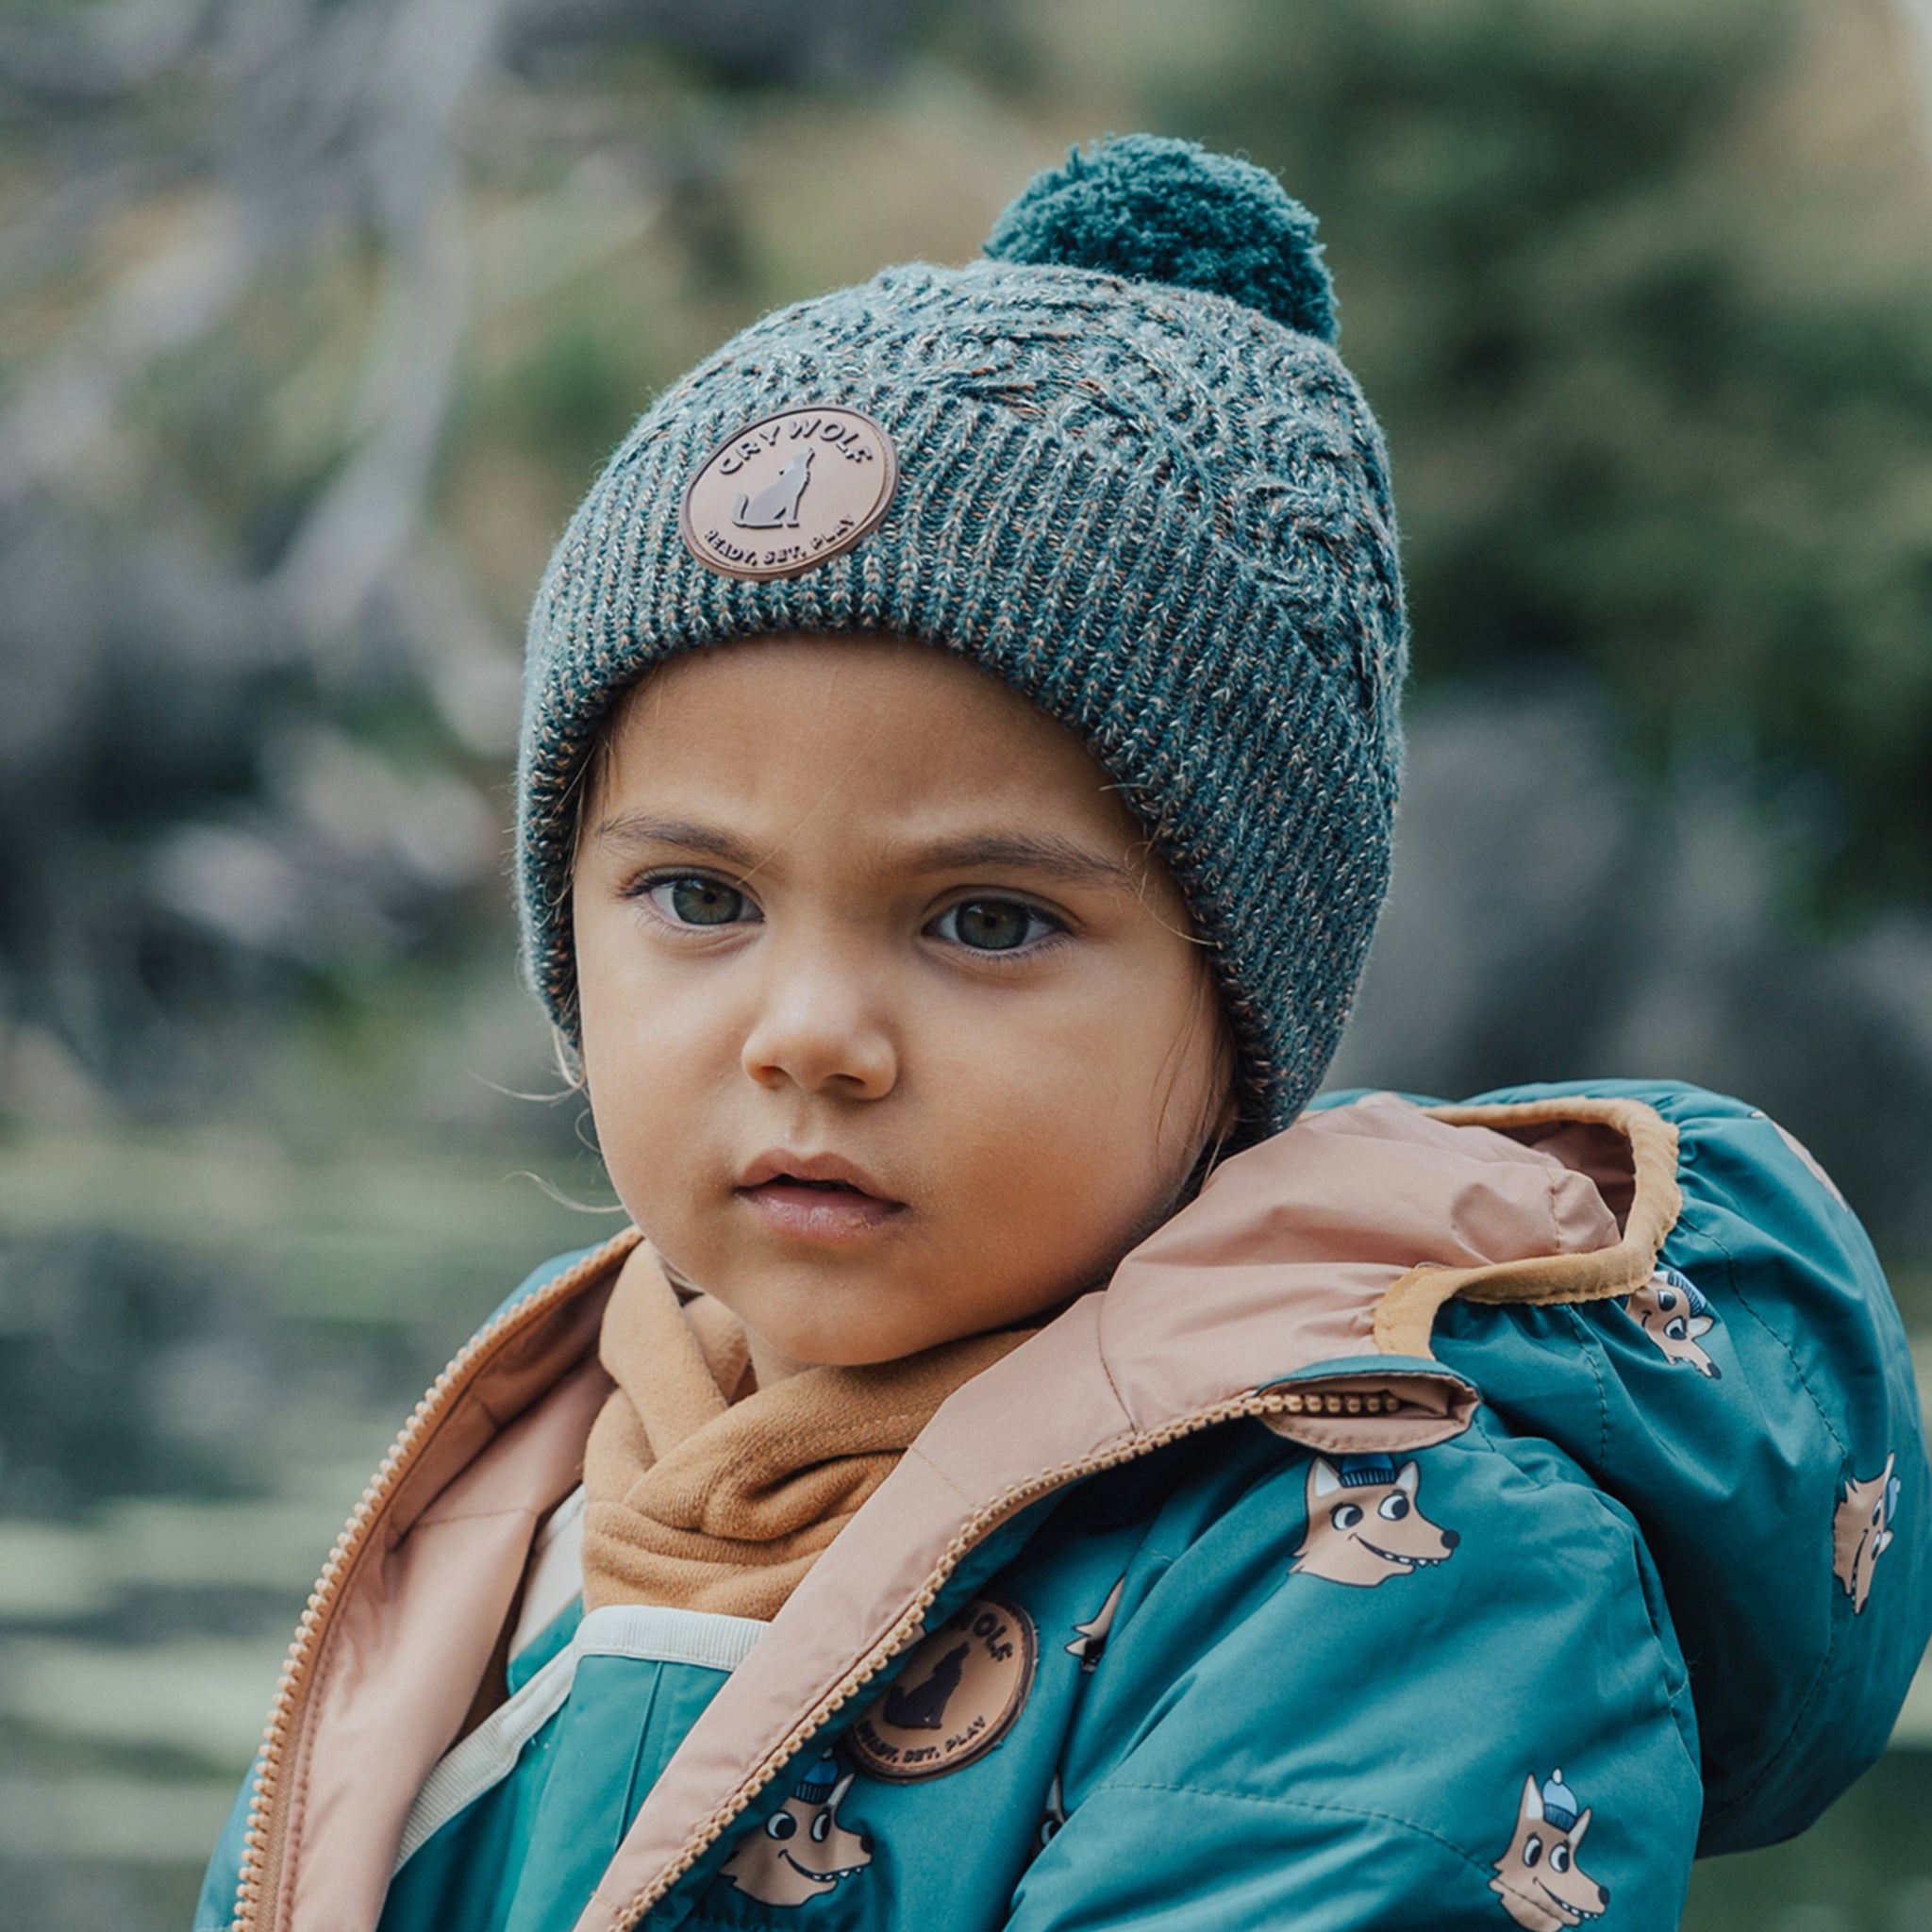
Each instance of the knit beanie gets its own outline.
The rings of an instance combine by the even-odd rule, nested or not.
[[[1312,217],[1263,169],[1176,141],[1135,135],[1096,144],[1034,179],[1002,214],[980,258],[959,269],[913,264],[768,315],[725,343],[648,408],[598,477],[557,546],[531,617],[518,785],[519,878],[525,972],[559,1029],[576,1038],[570,898],[578,789],[599,729],[620,693],[658,662],[713,643],[778,631],[896,633],[971,658],[1075,733],[1110,775],[1180,887],[1213,965],[1235,1041],[1242,1141],[1286,1126],[1321,1080],[1349,1009],[1389,879],[1407,636],[1386,452],[1366,401],[1334,350],[1335,307]]]

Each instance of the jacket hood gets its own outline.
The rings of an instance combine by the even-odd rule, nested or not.
[[[812,1735],[915,1641],[955,1576],[994,1559],[1038,1504],[1085,1476],[1245,1416],[1324,1456],[1411,1452],[1477,1426],[1535,1435],[1555,1445],[1642,1526],[1692,1673],[1707,1790],[1706,1848],[1732,1849],[1797,1829],[1881,1746],[1924,1639],[1927,1479],[1903,1334],[1855,1220],[1770,1122],[1691,1089],[1525,1090],[1488,1105],[1432,1110],[1386,1095],[1318,1112],[1224,1163],[1195,1200],[1124,1258],[1112,1280],[951,1396],[719,1691],[645,1801],[579,1928],[626,1925],[704,1855]],[[658,1265],[634,1232],[528,1282],[439,1383],[332,1559],[273,1720],[242,1924],[282,1928],[374,1926],[413,1793],[456,1735],[518,1589],[534,1524],[578,1481],[584,1433],[608,1384],[594,1357],[598,1319],[619,1268]],[[1886,1524],[1850,1555],[1866,1590],[1841,1584],[1819,1496],[1881,1500]],[[1695,1285],[1711,1324],[1676,1340],[1652,1289],[1661,1264]],[[1689,1341],[1723,1372],[1707,1376],[1681,1350]]]
[[[1932,1629],[1932,1485],[1907,1340],[1873,1248],[1843,1195],[1798,1141],[1749,1105],[1685,1086],[1596,1082],[1587,1101],[1566,1087],[1527,1087],[1437,1118],[1488,1117],[1491,1128],[1591,1175],[1604,1200],[1634,1228],[1646,1211],[1643,1135],[1632,1139],[1634,1188],[1609,1142],[1565,1119],[1581,1107],[1637,1101],[1674,1135],[1678,1202],[1655,1266],[1632,1285],[1605,1283],[1590,1297],[1492,1307],[1484,1283],[1466,1284],[1438,1311],[1430,1347],[1481,1387],[1486,1410],[1512,1433],[1553,1441],[1639,1524],[1690,1674],[1706,1789],[1699,1853],[1743,1850],[1789,1837],[1807,1824],[1882,1751]]]

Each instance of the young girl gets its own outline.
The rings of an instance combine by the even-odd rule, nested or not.
[[[519,839],[529,971],[583,1070],[606,1161],[636,1228],[525,1282],[425,1397],[329,1560],[292,1648],[254,1777],[208,1876],[199,1925],[265,1932],[619,1932],[619,1928],[1532,1928],[1674,1925],[1693,1853],[1759,1845],[1803,1827],[1882,1747],[1932,1624],[1927,1467],[1904,1334],[1857,1222],[1801,1147],[1749,1107],[1666,1083],[1537,1086],[1451,1108],[1376,1094],[1307,1107],[1347,1011],[1387,880],[1406,641],[1385,453],[1343,365],[1311,218],[1255,167],[1140,136],[1105,144],[1032,183],[967,269],[906,268],[767,318],[727,344],[643,416],[565,534],[532,618]]]

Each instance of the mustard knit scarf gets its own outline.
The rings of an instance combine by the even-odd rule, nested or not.
[[[964,1338],[899,1360],[860,1367],[813,1367],[763,1389],[753,1388],[747,1339],[735,1315],[707,1295],[683,1303],[651,1249],[641,1245],[624,1265],[604,1319],[599,1354],[617,1387],[593,1424],[585,1452],[585,1607],[636,1602],[771,1619],[837,1533],[879,1485],[947,1395],[1037,1331],[1008,1330]]]

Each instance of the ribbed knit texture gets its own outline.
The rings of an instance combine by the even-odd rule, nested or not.
[[[1180,885],[1213,959],[1237,1041],[1245,1140],[1287,1124],[1319,1083],[1347,1015],[1387,885],[1401,751],[1397,709],[1407,634],[1385,451],[1368,405],[1328,342],[1216,291],[1138,278],[1154,262],[1204,276],[1215,269],[1214,234],[1237,253],[1260,235],[1291,255],[1271,283],[1243,257],[1228,281],[1258,301],[1274,286],[1307,325],[1333,328],[1309,217],[1263,173],[1182,144],[1139,140],[1159,163],[1163,196],[1116,229],[1141,238],[1124,275],[1033,258],[902,268],[757,322],[676,384],[639,422],[581,505],[554,556],[531,617],[519,787],[520,874],[527,974],[559,1026],[575,1035],[569,901],[576,781],[612,700],[656,662],[708,643],[772,631],[891,630],[973,658],[1077,733],[1112,775]],[[677,528],[682,490],[721,440],[774,409],[829,403],[868,412],[894,440],[901,481],[885,521],[854,548],[796,577],[758,583],[717,574],[689,555]],[[1079,165],[1093,194],[1091,155],[1033,183],[994,233],[1008,253],[1070,247],[1092,257],[1111,219],[1088,201],[1074,220],[1040,215]],[[1257,202],[1247,228],[1240,223],[1237,167]],[[1165,205],[1174,234],[1147,237]]]
[[[591,1428],[585,1454],[584,1604],[589,1610],[615,1604],[645,1604],[770,1620],[841,1530],[887,1477],[944,1399],[1038,1331],[1019,1328],[962,1337],[900,1359],[860,1366],[813,1366],[745,1393],[748,1343],[742,1327],[724,1306],[703,1295],[682,1307],[653,1251],[643,1245],[626,1259],[604,1316],[599,1356],[616,1386]]]

